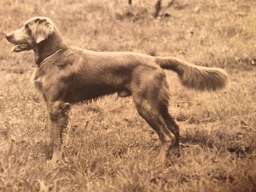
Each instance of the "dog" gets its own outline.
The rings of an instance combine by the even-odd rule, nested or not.
[[[134,102],[139,115],[151,126],[158,135],[161,142],[161,146],[159,156],[157,160],[160,164],[165,163],[171,150],[175,154],[179,155],[179,127],[168,111],[169,87],[164,69],[173,71],[177,73],[182,85],[186,87],[201,91],[215,91],[224,88],[228,81],[228,75],[223,69],[198,66],[175,57],[157,57],[131,52],[96,52],[67,45],[63,40],[61,34],[51,19],[44,17],[34,17],[25,22],[23,27],[12,32],[6,34],[7,40],[14,45],[13,51],[17,52],[33,50],[37,67],[33,80],[36,87],[42,94],[47,106],[48,111],[51,124],[51,161],[56,162],[62,158],[62,140],[63,132],[67,125],[68,121],[68,112],[72,104],[90,100],[106,95],[117,93],[119,97],[126,97],[131,96]]]

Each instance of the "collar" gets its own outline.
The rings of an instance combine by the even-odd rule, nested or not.
[[[47,60],[58,53],[64,49],[62,48],[61,48],[56,51],[52,53],[41,61],[37,64],[37,67],[41,67],[40,66],[43,62]]]

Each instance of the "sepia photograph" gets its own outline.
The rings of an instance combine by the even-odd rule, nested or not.
[[[7,192],[172,192],[256,192],[256,0],[250,0],[101,0],[0,0],[0,183],[0,191]]]

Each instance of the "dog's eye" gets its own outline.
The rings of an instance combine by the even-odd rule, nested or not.
[[[24,27],[24,29],[25,29],[27,34],[30,34],[31,33],[31,29],[29,25],[27,23]]]
[[[26,24],[24,27],[25,30],[27,31],[31,31],[30,25]]]

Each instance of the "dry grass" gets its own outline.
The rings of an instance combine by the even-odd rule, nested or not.
[[[44,0],[40,1],[23,0],[21,4],[18,0],[0,0],[0,30],[1,34],[0,39],[1,48],[0,55],[0,183],[0,191],[141,191],[213,191],[252,192],[256,190],[256,102],[255,65],[256,61],[255,34],[256,5],[254,0],[243,0],[239,1],[223,0],[210,1],[204,0],[181,0],[165,11],[159,19],[152,18],[154,1],[147,3],[141,0],[134,1],[134,5],[130,8],[125,0],[99,1]],[[68,131],[69,135],[66,141],[64,149],[65,158],[55,168],[46,164],[49,141],[49,123],[44,102],[29,80],[35,67],[32,52],[16,54],[10,52],[11,46],[5,41],[3,33],[11,31],[32,16],[43,15],[52,18],[59,28],[68,43],[84,48],[102,51],[134,51],[153,55],[176,56],[201,65],[223,67],[230,74],[230,83],[225,90],[215,93],[198,93],[181,87],[175,74],[167,71],[171,90],[170,111],[181,127],[181,158],[170,157],[169,166],[157,167],[152,163],[159,150],[159,144],[156,135],[138,115],[130,98],[120,99],[115,95],[105,97],[86,105],[74,106],[71,112],[71,119]]]

